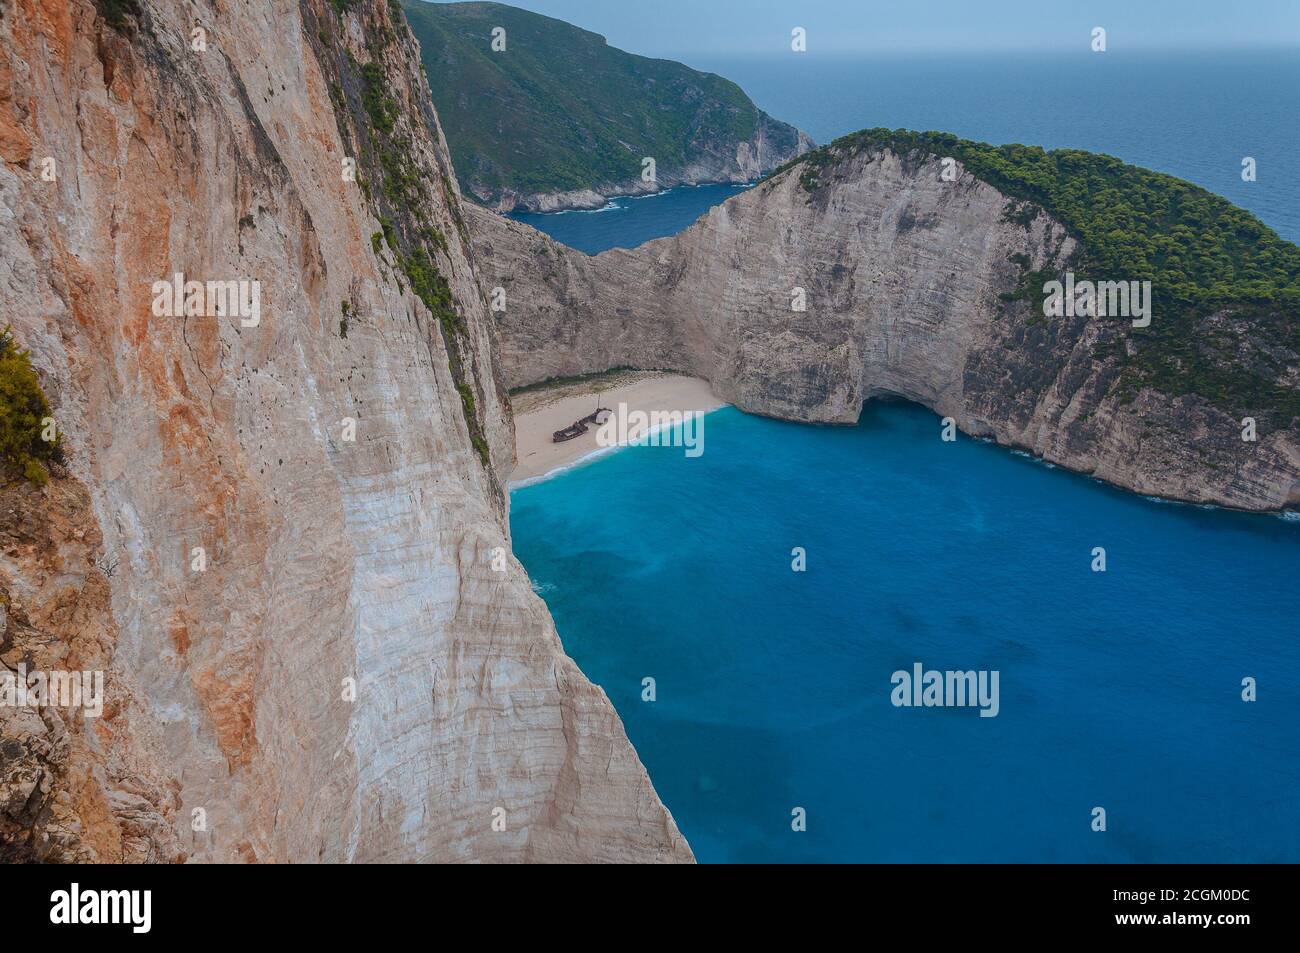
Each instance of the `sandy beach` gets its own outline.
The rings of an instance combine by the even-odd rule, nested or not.
[[[590,414],[599,406],[617,410],[619,403],[625,403],[629,411],[708,411],[723,406],[704,380],[675,374],[637,371],[617,371],[605,374],[526,389],[513,394],[517,462],[509,480],[512,484],[534,479],[566,466],[601,449],[597,441],[597,427],[591,426],[587,433],[561,443],[552,442],[552,433]]]

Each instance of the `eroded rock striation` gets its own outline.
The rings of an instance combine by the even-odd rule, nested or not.
[[[1300,429],[1285,414],[1127,383],[1122,354],[1145,344],[1114,319],[1043,316],[1041,295],[1026,285],[1035,275],[1065,271],[1080,257],[1079,241],[1060,221],[1009,196],[957,163],[955,181],[944,180],[942,157],[917,151],[865,148],[845,151],[824,168],[794,166],[722,204],[679,235],[590,257],[557,244],[534,230],[484,210],[470,209],[470,229],[487,282],[506,288],[508,307],[499,317],[504,372],[511,388],[554,377],[622,367],[671,369],[705,377],[720,397],[747,411],[800,421],[855,423],[864,401],[883,394],[908,398],[954,419],[964,432],[1029,451],[1045,460],[1145,494],[1254,510],[1274,510],[1300,503]],[[1257,336],[1251,318],[1225,310],[1197,318],[1190,336],[1229,336],[1229,360],[1248,362],[1256,355],[1275,386],[1292,394],[1300,384],[1300,353]],[[1242,440],[1242,416],[1253,412],[1269,420],[1253,443]],[[793,309],[800,288],[807,310]]]
[[[0,705],[0,860],[7,862],[172,862],[187,856],[179,834],[180,782],[171,772],[152,726],[156,723],[132,687],[134,681],[114,659],[120,635],[111,611],[111,580],[117,566],[103,556],[103,544],[87,489],[57,464],[53,480],[41,490],[23,481],[10,481],[0,491],[0,673],[102,672],[102,694],[96,693],[98,711],[94,717],[81,717],[90,700],[83,696],[81,707]]]
[[[0,33],[0,320],[30,352],[64,438],[67,462],[44,487],[11,484],[0,523],[3,663],[104,668],[110,707],[99,720],[53,710],[0,712],[0,848],[10,859],[339,861],[690,860],[692,855],[654,791],[608,700],[564,654],[548,612],[510,552],[503,480],[513,463],[513,433],[480,275],[471,256],[453,173],[412,39],[394,3],[311,0],[252,5],[158,0],[3,0]],[[259,313],[222,309],[201,295],[170,316],[153,285],[177,274],[194,281],[257,281]]]

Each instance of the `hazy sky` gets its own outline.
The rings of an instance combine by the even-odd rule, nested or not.
[[[897,50],[1086,50],[1092,27],[1106,27],[1109,49],[1168,48],[1198,49],[1251,46],[1300,45],[1300,0],[518,0],[510,4],[560,19],[604,35],[612,45],[643,55],[671,56],[694,53],[743,53],[788,50],[791,27],[802,26],[807,30],[809,53]]]

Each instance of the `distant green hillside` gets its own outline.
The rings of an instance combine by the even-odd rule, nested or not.
[[[1150,328],[1122,332],[1132,343],[1132,350],[1112,344],[1112,352],[1126,364],[1131,385],[1149,384],[1169,393],[1196,393],[1224,407],[1268,409],[1285,424],[1300,416],[1300,389],[1293,378],[1300,361],[1300,247],[1283,239],[1252,214],[1192,183],[1125,163],[1111,156],[1070,149],[1052,150],[1020,145],[995,146],[961,139],[953,134],[880,128],[847,135],[786,165],[798,169],[803,187],[814,194],[833,178],[836,167],[854,155],[887,149],[901,156],[952,156],[969,172],[1019,202],[1007,212],[1009,219],[1028,225],[1041,208],[1065,225],[1083,249],[1072,269],[1080,280],[1151,280],[1154,314]],[[1041,301],[1042,282],[1052,275],[1025,273],[1020,296]],[[1228,326],[1215,326],[1200,320],[1216,312],[1228,312],[1243,320]]]
[[[494,204],[507,192],[531,195],[589,189],[605,194],[630,187],[640,179],[643,156],[655,157],[660,183],[746,178],[735,159],[738,143],[752,142],[763,173],[798,154],[799,131],[764,114],[737,85],[716,75],[698,72],[678,63],[638,56],[610,47],[601,36],[551,18],[497,3],[430,4],[419,0],[401,0],[409,23],[419,41],[433,99],[463,188]],[[494,52],[490,46],[494,27],[505,29],[506,51]]]

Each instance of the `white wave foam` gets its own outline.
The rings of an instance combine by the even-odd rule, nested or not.
[[[598,448],[568,463],[550,470],[543,474],[516,481],[509,481],[506,488],[509,492],[546,481],[626,447],[641,445],[653,435],[667,427],[681,426],[681,423],[669,423],[650,428],[640,434],[631,442]],[[729,405],[723,403],[719,406],[693,412],[706,415]]]
[[[622,449],[623,445],[616,445],[607,447],[601,447],[568,463],[550,470],[543,474],[516,481],[509,481],[507,485],[507,492],[549,480],[566,472],[591,462],[612,452]]]

